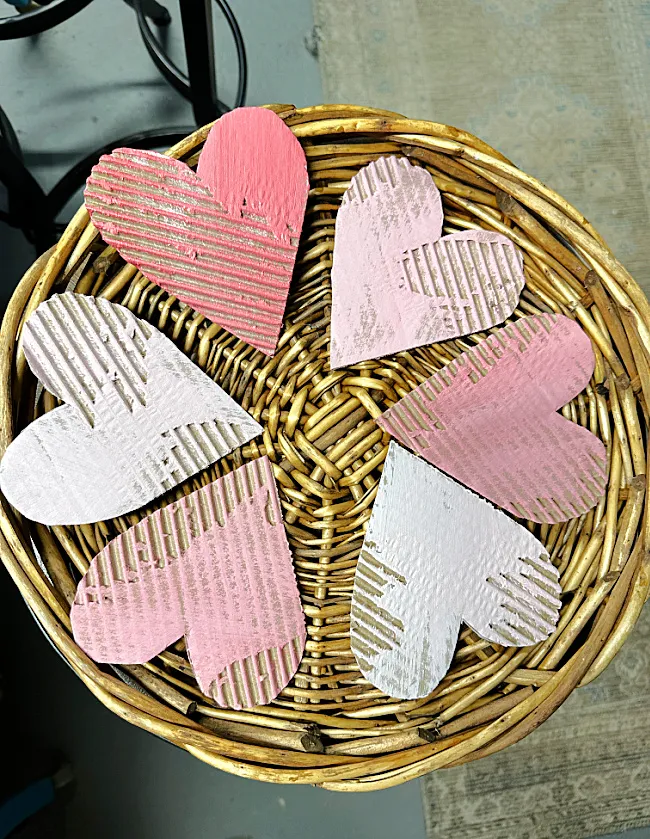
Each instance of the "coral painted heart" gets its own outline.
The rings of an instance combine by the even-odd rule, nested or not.
[[[196,174],[184,163],[156,152],[122,148],[102,157],[88,179],[84,200],[92,220],[107,242],[158,286],[269,356],[274,353],[282,326],[283,316],[297,251],[309,186],[304,151],[290,129],[272,111],[262,108],[240,108],[221,117],[211,129],[201,153]]]

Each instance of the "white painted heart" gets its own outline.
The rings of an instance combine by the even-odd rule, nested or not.
[[[28,518],[47,524],[83,524],[111,518],[138,508],[263,432],[260,425],[160,332],[125,308],[103,299],[67,293],[43,301],[23,329],[23,348],[29,365],[47,389],[66,403],[35,420],[9,445],[0,465],[0,487],[11,504]]]
[[[355,575],[351,609],[351,646],[363,674],[372,684],[394,698],[413,699],[427,696],[446,674],[453,657],[461,622],[467,623],[480,637],[501,645],[528,646],[544,639],[554,630],[559,614],[561,592],[556,568],[550,562],[543,546],[528,530],[421,459],[391,442]]]
[[[390,157],[371,162],[354,176],[337,214],[332,273],[331,369],[483,330],[506,320],[515,310],[524,281],[522,255],[508,237],[483,230],[464,231],[441,237],[443,216],[440,194],[430,174],[403,158]]]

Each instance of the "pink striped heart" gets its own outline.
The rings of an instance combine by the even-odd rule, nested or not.
[[[518,517],[540,522],[558,522],[579,516],[595,505],[604,493],[607,479],[607,455],[604,445],[592,432],[563,418],[555,412],[586,387],[594,368],[594,353],[589,338],[576,323],[563,316],[545,314],[520,319],[495,332],[436,373],[378,418],[378,424],[440,469]]]
[[[440,194],[430,174],[403,158],[390,157],[371,162],[354,176],[337,215],[332,275],[331,369],[484,330],[506,320],[515,309],[524,283],[523,258],[510,239],[500,234],[479,229],[442,236],[443,211]]]
[[[273,355],[278,341],[300,235],[309,186],[303,149],[288,127],[272,111],[262,108],[241,108],[224,116],[214,124],[203,147],[196,174],[184,163],[154,152],[121,148],[101,158],[88,180],[84,198],[92,220],[107,242],[152,281],[213,321],[268,355]]]
[[[143,664],[185,634],[188,652],[200,689],[222,706],[237,708],[269,703],[288,683],[298,667],[307,634],[270,460],[266,456],[250,463],[158,511],[113,540],[94,559],[78,587],[71,614],[74,637],[81,648],[97,662]]]

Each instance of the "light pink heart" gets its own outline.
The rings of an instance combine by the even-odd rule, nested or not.
[[[404,158],[390,157],[371,162],[356,174],[344,196],[337,216],[332,273],[331,368],[336,368],[487,329],[506,320],[515,309],[525,281],[522,255],[508,238],[495,232],[470,230],[441,237],[443,216],[440,194],[430,174]]]
[[[78,587],[71,614],[74,638],[81,648],[97,662],[143,664],[185,634],[188,652],[200,689],[222,706],[237,708],[269,703],[288,683],[298,667],[307,633],[271,465],[266,456],[250,463],[158,511],[113,540],[93,561]]]
[[[121,148],[101,158],[88,180],[84,198],[92,220],[106,241],[151,280],[213,321],[267,354],[274,354],[280,332],[302,225],[309,186],[304,151],[290,129],[272,111],[262,108],[241,108],[223,116],[212,127],[201,153],[196,174],[184,163],[153,152]]]
[[[566,317],[546,314],[517,320],[494,333],[450,363],[383,414],[376,422],[399,440],[445,472],[518,517],[540,522],[557,522],[579,516],[595,505],[604,493],[607,479],[607,455],[604,445],[593,433],[555,413],[586,387],[594,370],[594,354],[589,338],[576,323]]]

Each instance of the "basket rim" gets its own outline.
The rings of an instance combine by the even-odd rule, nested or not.
[[[650,588],[650,561],[646,545],[649,523],[642,491],[635,508],[640,531],[625,532],[624,515],[614,521],[614,537],[624,542],[625,561],[598,578],[584,603],[585,623],[596,614],[586,638],[559,669],[512,708],[450,743],[437,739],[384,754],[317,754],[242,742],[209,731],[197,721],[151,696],[146,696],[89,660],[71,640],[67,601],[40,569],[27,525],[11,509],[3,496],[0,514],[0,556],[34,616],[76,674],[105,706],[126,720],[181,747],[208,764],[241,776],[280,783],[309,783],[340,791],[364,791],[388,787],[416,778],[434,769],[484,757],[523,738],[554,712],[576,686],[590,682],[609,664],[634,626]],[[516,215],[523,206],[573,246],[574,257],[584,268],[583,295],[561,275],[564,305],[578,319],[610,366],[626,400],[618,407],[628,436],[638,432],[642,449],[641,425],[633,426],[632,413],[650,402],[650,302],[587,220],[562,197],[471,134],[444,124],[408,119],[395,113],[350,105],[322,105],[299,109],[289,105],[271,105],[305,145],[309,162],[311,148],[323,150],[323,137],[334,147],[351,138],[370,144],[397,143],[404,154],[445,155],[492,184],[500,212],[513,200],[510,211]],[[60,279],[75,267],[98,237],[82,204],[56,246],[35,261],[19,283],[8,306],[0,330],[0,457],[13,437],[16,383],[21,383],[26,364],[20,342],[20,327]],[[207,124],[165,153],[179,159],[197,151],[211,127]],[[619,335],[611,323],[620,325],[628,336],[638,370],[635,381],[619,357]],[[521,659],[515,654],[508,664],[489,678],[502,680],[516,670]],[[127,284],[121,276],[102,289],[102,296],[111,297]],[[589,298],[603,317],[593,327],[584,299]],[[648,493],[648,476],[637,469],[637,486]],[[472,202],[458,195],[454,205],[462,208]],[[318,713],[316,704],[303,716],[307,720]],[[483,209],[488,223],[497,223],[496,216]],[[34,526],[44,539],[41,525]]]

